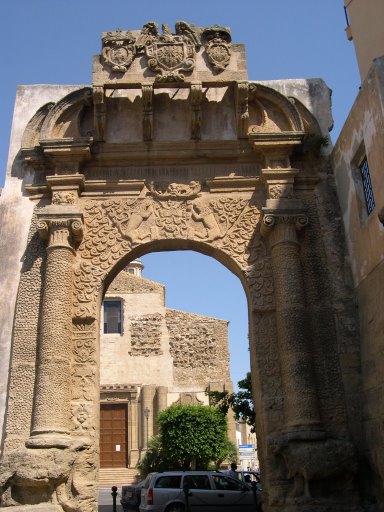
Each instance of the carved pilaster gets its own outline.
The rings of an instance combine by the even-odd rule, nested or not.
[[[47,243],[47,256],[41,316],[40,333],[38,343],[38,358],[34,412],[31,435],[26,444],[30,447],[62,447],[69,446],[71,389],[70,385],[71,377],[70,365],[72,353],[71,336],[73,264],[76,244],[82,239],[82,214],[77,210],[63,206],[50,206],[45,208],[38,213],[38,232]]]
[[[275,291],[277,333],[279,346],[279,352],[282,380],[284,391],[285,430],[292,433],[313,430],[321,430],[311,352],[309,328],[307,324],[306,311],[302,272],[299,254],[300,248],[297,232],[308,224],[308,217],[302,212],[292,212],[288,214],[283,214],[266,212],[262,222],[262,236],[268,236],[271,253]]]
[[[144,141],[151,141],[153,138],[153,89],[152,85],[142,85],[143,114],[143,137]]]
[[[236,104],[237,116],[238,134],[238,138],[248,138],[249,122],[248,99],[248,81],[238,82],[236,90]]]
[[[202,83],[198,82],[191,83],[190,101],[192,113],[191,120],[191,138],[194,140],[201,140],[201,114],[202,92]]]

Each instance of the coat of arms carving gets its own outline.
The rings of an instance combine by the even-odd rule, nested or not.
[[[204,42],[205,50],[209,62],[215,70],[221,72],[227,67],[230,61],[231,53],[231,44],[230,46],[231,38],[230,31],[228,28],[216,25],[203,29],[202,38]]]
[[[179,82],[185,80],[184,72],[190,72],[194,69],[195,63],[196,52],[201,45],[199,29],[190,24],[182,21],[178,21],[175,26],[176,34],[173,34],[170,28],[167,24],[162,24],[162,33],[159,33],[158,26],[156,22],[149,22],[145,24],[136,42],[136,47],[144,49],[146,55],[149,68],[156,73],[155,82]]]
[[[131,64],[136,52],[135,39],[129,31],[123,31],[119,29],[113,32],[108,32],[104,35],[102,40],[103,44],[103,57],[106,63],[111,66],[113,71],[122,73],[126,72]]]

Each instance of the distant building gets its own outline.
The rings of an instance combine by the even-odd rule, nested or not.
[[[101,421],[100,442],[101,468],[122,467],[135,467],[146,448],[148,441],[156,432],[156,418],[159,412],[173,403],[208,404],[207,388],[214,390],[231,389],[228,346],[227,321],[165,308],[165,286],[142,277],[143,263],[135,259],[110,285],[103,301],[101,327],[100,383]],[[231,422],[231,438],[234,440],[234,422]]]
[[[384,507],[384,454],[382,448],[384,441],[384,410],[382,398],[384,391],[384,314],[383,310],[384,296],[384,230],[383,226],[384,188],[384,31],[383,27],[384,5],[383,0],[344,0],[349,23],[347,33],[354,43],[361,76],[363,82],[333,151],[332,156],[336,184],[346,236],[348,252],[352,270],[351,282],[357,301],[360,324],[360,352],[344,363],[351,368],[361,367],[361,394],[356,395],[355,416],[360,417],[362,429],[354,434],[363,440],[360,454],[364,469],[360,482],[365,486],[364,493],[372,495]]]
[[[251,431],[251,426],[247,424],[244,420],[237,420],[236,423],[236,435],[237,445],[239,450],[239,454],[240,468],[238,469],[245,470],[259,470],[259,462],[257,450],[257,444],[256,433]]]
[[[344,0],[344,2],[347,18],[347,24],[346,33],[349,40],[353,40],[360,73],[361,79],[365,80],[371,67],[373,60],[384,55],[384,36],[383,32],[384,4],[383,0]]]

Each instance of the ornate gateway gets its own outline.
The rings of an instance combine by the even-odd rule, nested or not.
[[[0,390],[8,390],[5,423],[2,458],[0,465],[0,506],[11,507],[9,512],[96,512],[97,502],[100,380],[99,366],[100,303],[107,286],[127,263],[151,251],[193,249],[217,259],[240,279],[248,301],[250,354],[259,454],[263,476],[263,512],[360,512],[356,481],[357,461],[355,445],[363,452],[355,398],[359,396],[358,347],[353,302],[340,276],[347,275],[339,219],[327,156],[311,150],[310,139],[324,140],[331,118],[325,106],[329,91],[322,81],[249,83],[242,44],[230,45],[229,30],[221,27],[201,28],[178,21],[174,35],[166,24],[160,34],[156,23],[147,23],[141,31],[117,31],[103,35],[103,53],[94,59],[93,86],[82,88],[72,86],[27,86],[28,109],[22,94],[16,106],[18,129],[13,132],[7,183],[1,195],[1,213],[13,223],[2,227],[3,287],[1,358],[3,368],[10,368],[9,381],[1,382]],[[16,135],[25,130],[21,143]],[[321,112],[317,120],[312,112]]]

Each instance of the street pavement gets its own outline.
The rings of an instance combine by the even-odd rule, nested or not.
[[[103,488],[99,490],[99,501],[98,512],[113,512],[113,505],[112,494],[111,488]],[[116,500],[117,512],[124,512],[120,503],[121,495],[121,487],[118,487],[118,492]]]

